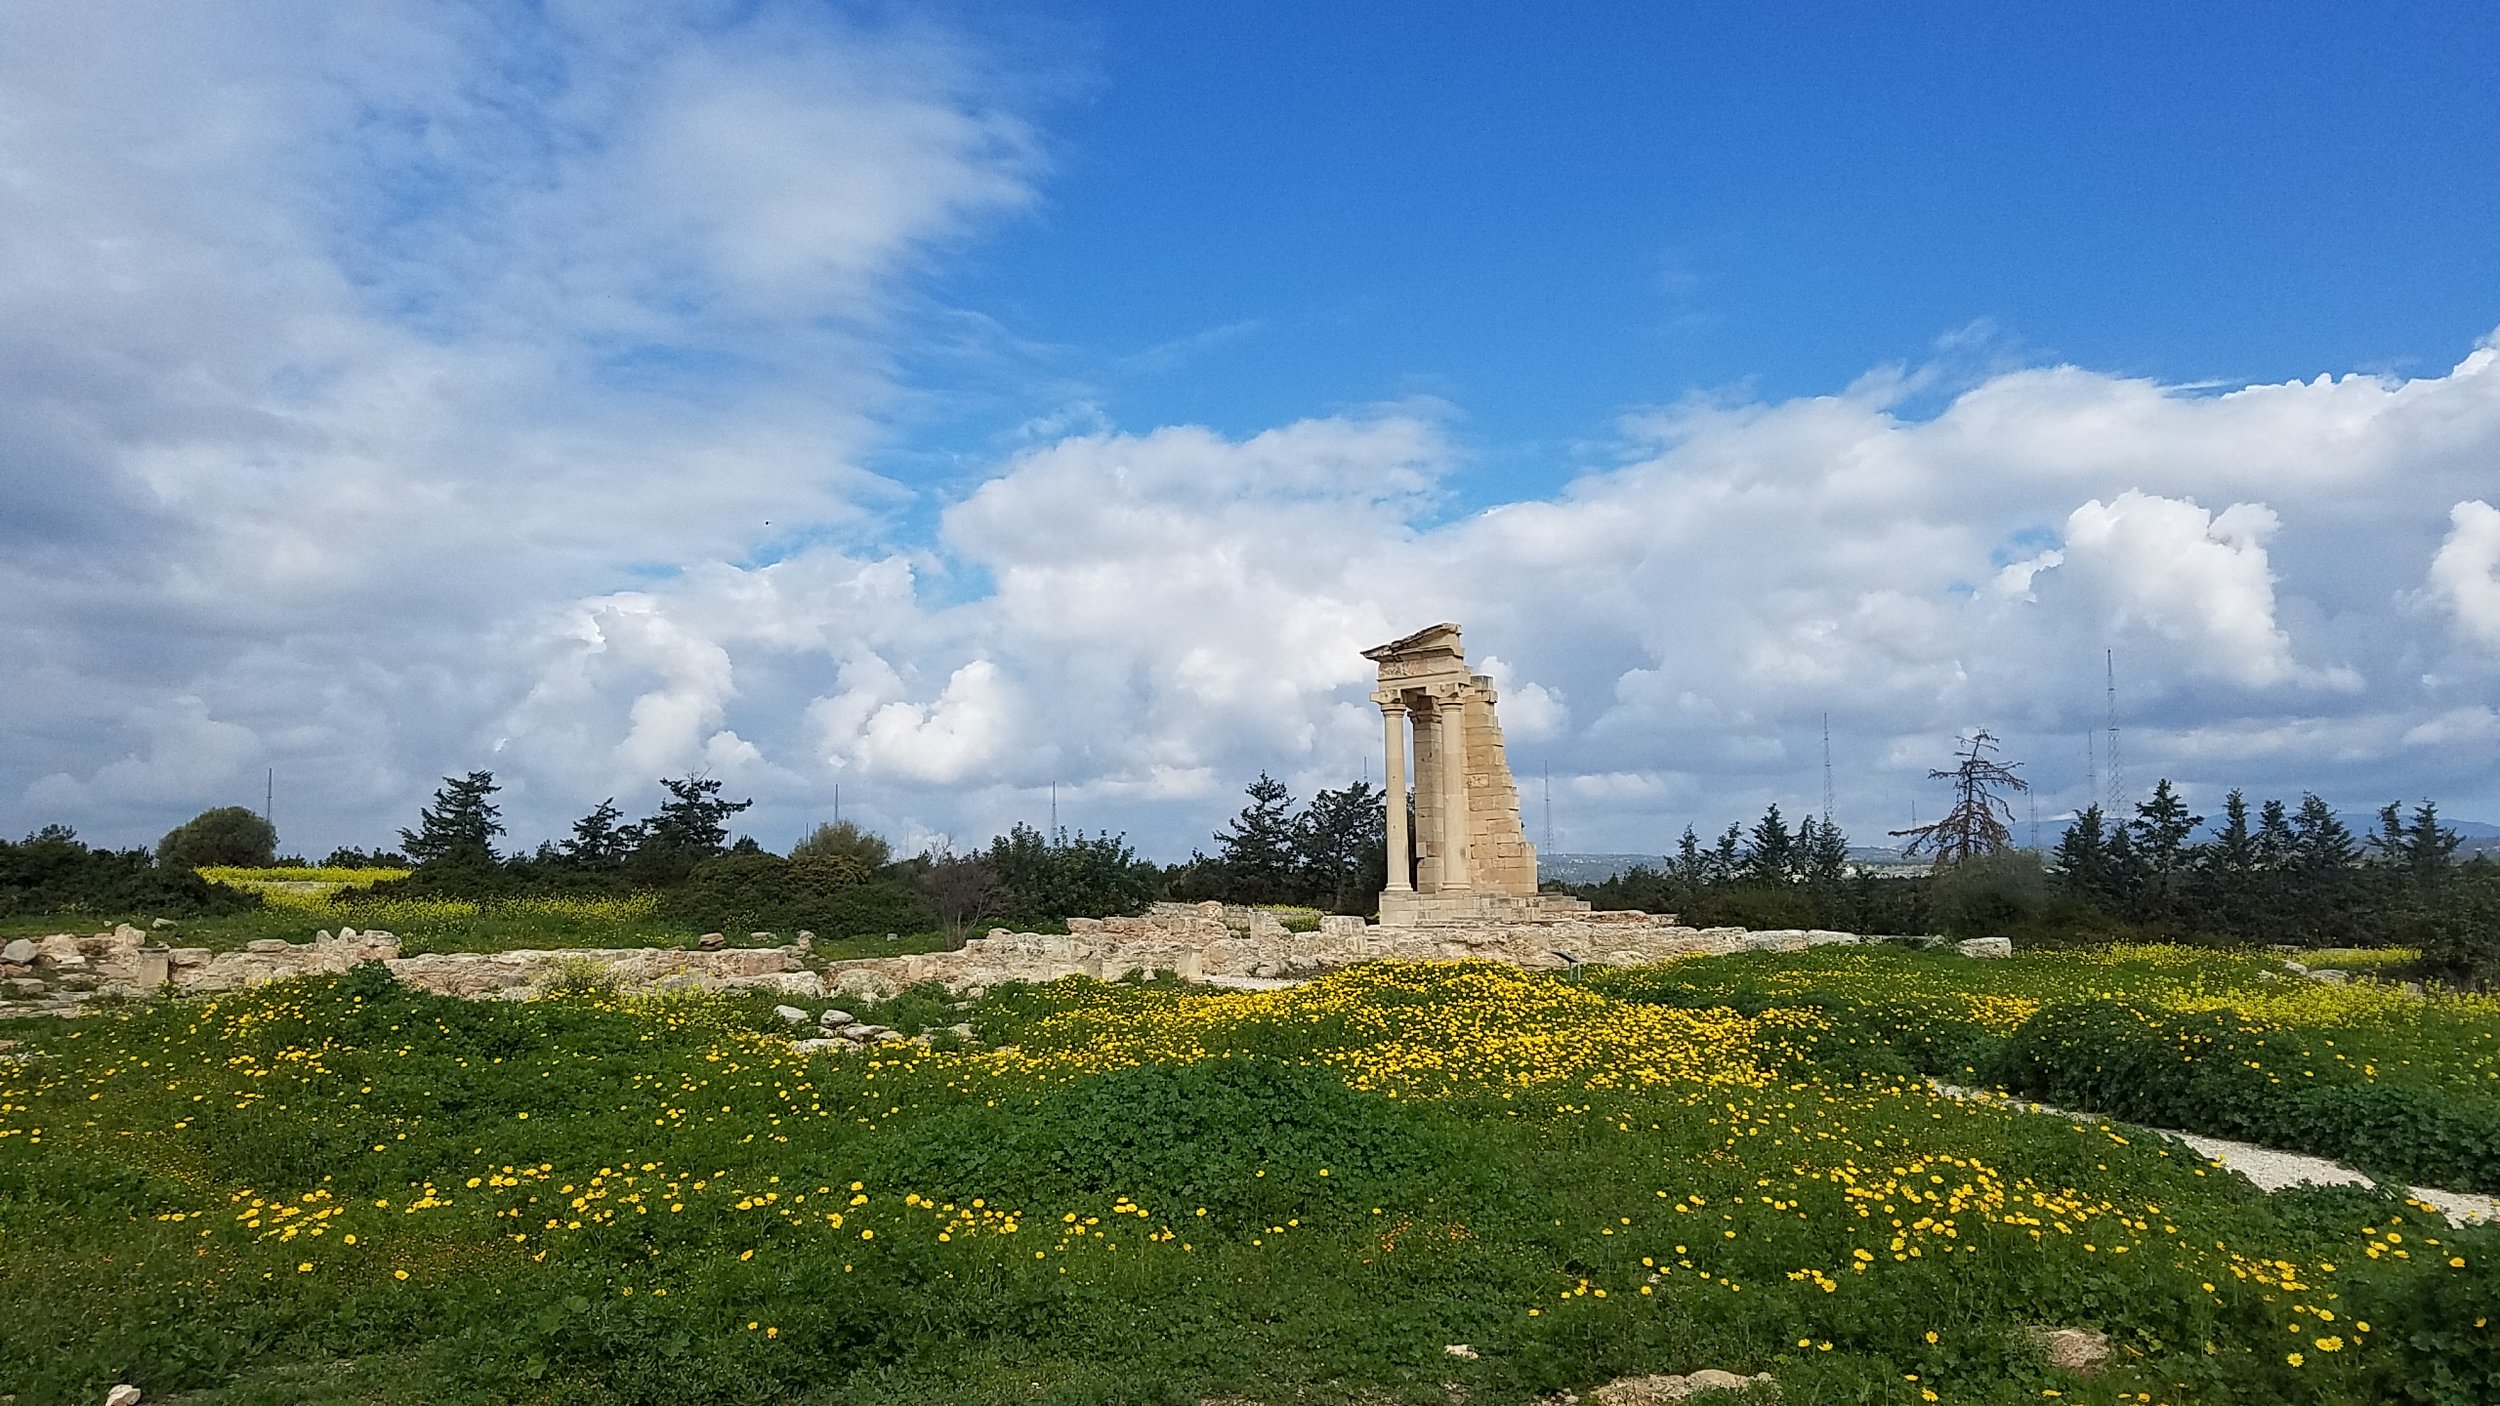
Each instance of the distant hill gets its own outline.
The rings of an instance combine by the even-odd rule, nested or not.
[[[1539,880],[1557,880],[1572,884],[1598,884],[1637,866],[1659,869],[1666,864],[1668,857],[1663,855],[1555,853],[1538,855]]]

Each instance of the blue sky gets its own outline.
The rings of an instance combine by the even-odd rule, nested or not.
[[[1819,803],[1822,718],[1830,715],[1842,822],[1862,838],[1904,821],[1960,732],[1988,726],[2032,769],[2047,817],[2092,800],[2082,753],[2116,651],[2131,792],[2167,774],[2207,809],[2232,785],[2365,811],[2402,796],[2500,820],[2500,14],[2489,7],[2147,6],[828,5],[809,0],[380,0],[367,4],[34,0],[0,17],[0,623],[0,832],[63,821],[111,843],[145,843],[206,805],[255,802],[274,768],[290,848],[387,841],[444,774],[491,766],[525,842],[698,768],[753,796],[757,837],[786,845],[832,798],[910,848],[1060,813],[1174,859],[1203,843],[1262,769],[1306,793],[1377,769],[1360,649],[1446,617],[1500,685],[1514,763],[1553,780],[1563,849],[1655,850],[1682,828]]]
[[[1462,435],[1488,472],[1468,485],[1477,502],[1553,488],[1624,408],[1729,387],[1772,398],[1835,392],[1876,365],[1930,360],[1947,340],[1965,371],[2046,358],[2176,382],[2306,379],[2325,371],[2437,371],[2491,327],[2500,247],[2500,17],[2487,7],[2207,6],[1566,6],[1386,4],[1054,9],[1093,71],[1049,105],[1053,167],[1036,207],[937,282],[948,302],[981,310],[1034,369],[1099,389],[1103,411],[1119,423],[1203,423],[1236,434],[1334,407],[1429,394],[1464,409]],[[998,418],[977,417],[933,438],[985,448]],[[1023,374],[1007,417],[1045,402]]]

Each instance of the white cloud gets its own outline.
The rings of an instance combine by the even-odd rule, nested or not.
[[[1485,655],[1477,665],[1494,681],[1497,712],[1507,739],[1542,740],[1560,734],[1568,723],[1568,707],[1560,692],[1531,681],[1519,679],[1509,663],[1497,655]]]
[[[855,751],[867,773],[889,772],[911,781],[950,786],[995,763],[1009,740],[1017,703],[997,667],[988,660],[974,660],[955,671],[938,697],[926,705],[900,700],[883,705],[866,719]]]
[[[2069,515],[2065,529],[2066,569],[2087,576],[2103,605],[2113,634],[2139,628],[2180,646],[2179,663],[2190,673],[2254,687],[2281,683],[2295,675],[2290,639],[2275,621],[2275,592],[2264,544],[2280,525],[2275,512],[2261,504],[2240,503],[2215,516],[2190,500],[2167,498],[2130,489],[2106,504],[2091,499]]]
[[[2451,529],[2429,564],[2428,587],[2431,596],[2449,611],[2458,637],[2471,644],[2500,652],[2500,509],[2480,499],[2455,504],[2450,513]]]

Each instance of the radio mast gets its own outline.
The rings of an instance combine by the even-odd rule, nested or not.
[[[1827,832],[1834,823],[1835,799],[1829,720],[1829,713],[1824,712],[1822,722],[1822,752],[1823,774],[1822,820]]]
[[[2119,813],[2125,802],[2126,795],[2120,763],[2119,728],[2114,679],[2114,649],[2105,652],[2107,711],[2105,758],[2110,813],[2114,816]]]

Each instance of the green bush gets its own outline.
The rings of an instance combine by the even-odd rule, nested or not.
[[[2157,1012],[2107,1000],[2048,1004],[2015,1031],[1992,1073],[2009,1089],[2059,1105],[2142,1123],[2236,1138],[2343,1160],[2388,1177],[2461,1189],[2500,1191],[2500,1100],[2424,1085],[2369,1081],[2351,1062],[2321,1056],[2306,1033],[2263,1028],[2229,1011]]]
[[[261,907],[258,895],[208,883],[189,871],[157,866],[145,850],[115,851],[89,848],[65,827],[49,827],[18,844],[0,840],[0,916],[46,913],[90,915],[99,919],[194,916],[242,912]]]
[[[837,857],[791,861],[765,853],[732,854],[698,864],[688,881],[663,893],[661,910],[665,915],[722,932],[770,931],[787,934],[806,929],[828,939],[870,934],[918,932],[935,926],[935,917],[914,891],[899,880],[868,880],[857,862]]]
[[[892,861],[891,847],[883,837],[864,830],[852,821],[817,825],[792,848],[788,857],[794,861],[837,860],[850,862],[865,876],[881,870]]]
[[[244,807],[229,806],[210,809],[168,832],[160,841],[156,852],[157,864],[171,869],[186,870],[226,866],[245,867],[267,867],[275,862],[277,834],[266,819]]]
[[[1933,919],[1945,934],[1958,938],[2000,935],[2039,919],[2048,906],[2047,878],[2038,855],[2027,851],[2002,851],[1970,858],[1939,873],[1929,896]]]

